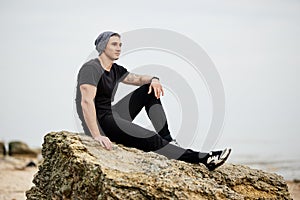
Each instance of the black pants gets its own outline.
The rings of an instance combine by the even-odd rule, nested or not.
[[[119,102],[112,107],[112,113],[105,116],[98,120],[102,130],[108,138],[109,137],[112,141],[130,147],[134,147],[146,151],[153,151],[166,156],[171,159],[176,159],[192,163],[198,163],[202,161],[207,154],[205,153],[196,152],[190,149],[185,149],[168,143],[172,140],[170,133],[165,113],[160,100],[155,97],[153,92],[148,95],[149,83],[140,87],[120,100]],[[132,123],[133,120],[144,107],[156,131],[156,132],[144,128],[136,124]]]

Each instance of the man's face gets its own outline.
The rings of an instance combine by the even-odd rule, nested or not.
[[[109,40],[105,49],[104,52],[108,58],[109,57],[111,60],[115,60],[119,59],[119,57],[121,52],[121,48],[122,44],[120,38],[117,36],[111,36]]]

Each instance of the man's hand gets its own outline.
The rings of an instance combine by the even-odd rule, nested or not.
[[[111,150],[112,148],[112,143],[108,137],[102,136],[98,136],[94,138],[96,140],[100,143],[103,148],[104,146],[107,150]]]
[[[152,91],[152,89],[154,90],[154,94],[157,99],[159,99],[161,94],[163,97],[164,93],[164,90],[163,92],[162,86],[157,78],[152,76],[146,75],[140,75],[132,73],[129,73],[123,80],[122,82],[126,84],[132,85],[141,86],[145,84],[149,84],[150,81],[150,85],[148,93],[149,95]]]
[[[160,98],[160,95],[164,96],[164,92],[162,86],[159,81],[158,79],[152,79],[150,84],[148,93],[149,95],[152,91],[152,87],[153,88],[155,97],[158,99]]]

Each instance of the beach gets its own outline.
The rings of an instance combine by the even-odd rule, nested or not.
[[[32,182],[34,174],[38,171],[38,167],[26,167],[26,164],[30,162],[32,160],[27,158],[18,159],[11,157],[7,156],[4,158],[0,158],[0,175],[1,179],[0,184],[0,200],[21,200],[26,199],[25,196],[25,191],[29,189],[33,184]]]

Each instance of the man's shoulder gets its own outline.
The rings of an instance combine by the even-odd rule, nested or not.
[[[97,60],[97,58],[93,58],[95,59],[91,59],[83,64],[80,70],[81,71],[87,70],[91,70],[99,72],[101,72],[102,67],[101,66]]]
[[[91,59],[83,64],[82,67],[93,66],[91,67],[96,67],[100,66],[99,62],[97,62],[97,58],[92,58],[94,59]]]

